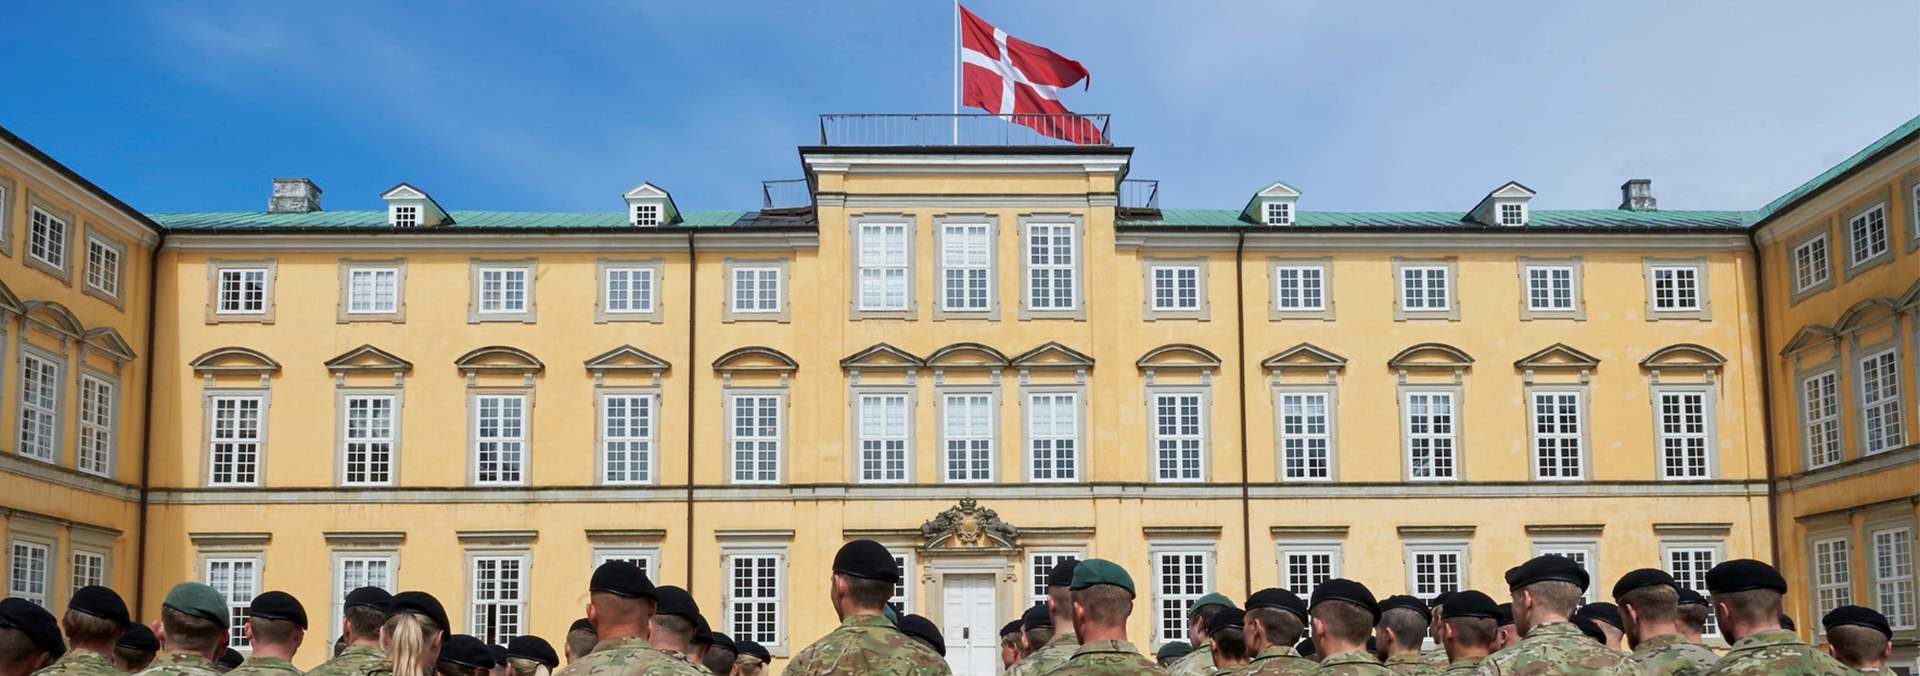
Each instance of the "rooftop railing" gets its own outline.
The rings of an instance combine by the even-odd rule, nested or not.
[[[1108,131],[1110,114],[1049,114],[929,113],[915,114],[857,113],[857,114],[820,114],[820,144],[827,146],[1048,146],[1071,145],[1112,146]]]
[[[1125,209],[1140,209],[1155,210],[1159,208],[1158,192],[1159,180],[1127,179],[1121,181],[1118,198],[1118,207]]]
[[[762,181],[763,209],[768,210],[797,208],[811,206],[812,198],[810,187],[805,179],[787,179],[783,180],[770,180]]]

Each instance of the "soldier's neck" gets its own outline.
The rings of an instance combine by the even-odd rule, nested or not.
[[[1449,661],[1456,661],[1461,659],[1486,656],[1490,654],[1490,646],[1471,646],[1449,643],[1445,648]]]
[[[1646,641],[1659,636],[1673,634],[1681,634],[1677,624],[1672,622],[1652,622],[1642,621],[1637,630],[1639,639],[1634,642],[1635,646]]]
[[[71,650],[84,650],[105,655],[111,655],[114,651],[114,644],[110,642],[95,642],[83,643],[75,642],[70,647]]]
[[[357,647],[364,646],[368,647],[379,648],[379,642],[377,637],[366,639],[357,639],[350,641],[347,647]]]
[[[259,658],[277,658],[291,661],[292,657],[297,650],[298,645],[270,644],[261,643],[256,641],[252,646],[251,656]]]
[[[1097,626],[1077,627],[1082,630],[1077,636],[1083,645],[1097,641],[1127,641],[1125,626],[1111,626],[1107,627]]]
[[[664,651],[672,651],[688,655],[688,640],[677,636],[673,636],[664,631],[656,631],[651,634],[649,641],[655,648]]]
[[[198,656],[213,662],[218,647],[211,647],[203,651],[193,651],[167,648],[162,650],[160,654],[165,655],[176,654]]]

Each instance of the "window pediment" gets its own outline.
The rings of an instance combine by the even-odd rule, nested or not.
[[[875,370],[914,370],[926,365],[926,360],[882,341],[839,360],[841,367],[848,370],[870,369]]]
[[[55,301],[33,300],[21,304],[22,311],[31,323],[67,339],[80,339],[85,333],[84,327],[74,314],[63,305]]]
[[[767,374],[776,374],[783,384],[798,370],[797,361],[781,351],[769,347],[759,346],[750,346],[735,349],[722,355],[712,363],[712,368],[721,375],[726,382],[730,382],[736,375]]]
[[[1790,355],[1817,346],[1830,344],[1838,338],[1838,334],[1831,328],[1815,324],[1811,324],[1802,327],[1796,331],[1781,350],[1781,355]]]
[[[211,350],[192,360],[189,364],[196,374],[208,379],[218,375],[258,375],[264,384],[268,377],[280,371],[281,364],[259,351],[237,346],[228,346]]]
[[[5,284],[3,280],[0,280],[0,312],[5,312],[15,314],[21,314],[25,312],[24,305],[18,296]]]
[[[1402,351],[1389,360],[1388,365],[1393,368],[1402,370],[1423,368],[1444,369],[1462,369],[1470,367],[1474,362],[1473,358],[1459,348],[1442,343],[1419,343]]]
[[[129,362],[136,358],[134,350],[118,331],[110,327],[100,327],[85,331],[83,341],[89,350],[104,354],[121,363]]]
[[[601,384],[608,373],[636,373],[650,376],[656,385],[664,373],[670,370],[670,363],[659,357],[629,344],[624,344],[585,361],[584,366],[593,376],[596,384]]]
[[[1568,368],[1591,369],[1600,363],[1598,358],[1562,343],[1556,343],[1515,361],[1515,367],[1526,369]]]
[[[1641,361],[1639,365],[1650,372],[1655,383],[1660,382],[1660,375],[1663,370],[1677,370],[1694,371],[1710,374],[1717,371],[1726,363],[1726,358],[1713,350],[1697,344],[1683,343],[1660,348]]]
[[[993,369],[1004,368],[1011,362],[1005,354],[994,348],[980,343],[963,342],[948,345],[938,349],[926,358],[926,364],[934,368],[951,369],[974,368]]]
[[[1014,357],[1011,361],[1011,365],[1025,369],[1050,368],[1090,368],[1094,363],[1093,358],[1055,341],[1050,341]]]
[[[411,362],[370,344],[364,344],[324,362],[325,367],[334,374],[338,383],[347,373],[356,372],[379,373],[391,373],[397,382],[401,376],[409,372],[414,367]]]
[[[527,351],[513,347],[496,345],[478,348],[463,355],[455,360],[455,367],[465,375],[471,384],[480,373],[521,374],[529,385],[533,377],[544,370],[544,363]]]
[[[1269,371],[1292,368],[1341,370],[1347,362],[1347,358],[1310,343],[1302,342],[1277,353],[1261,361],[1261,366]]]
[[[1863,300],[1855,304],[1843,313],[1836,322],[1833,328],[1837,334],[1845,335],[1872,327],[1891,317],[1897,311],[1898,302],[1890,298],[1881,297]]]
[[[1222,363],[1218,356],[1204,348],[1190,344],[1181,343],[1162,346],[1149,351],[1137,360],[1136,366],[1144,371],[1151,371],[1157,369],[1187,369],[1210,370],[1217,369]]]
[[[1906,291],[1902,294],[1897,304],[1904,311],[1913,311],[1920,308],[1920,280],[1916,280],[1916,282]],[[0,290],[5,290],[1,286]]]

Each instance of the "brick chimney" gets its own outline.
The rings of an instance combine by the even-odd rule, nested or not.
[[[322,211],[320,200],[322,190],[308,178],[274,178],[268,208],[268,213],[305,213]]]
[[[1617,209],[1635,211],[1657,211],[1656,201],[1652,193],[1650,179],[1630,179],[1621,185],[1622,201]]]

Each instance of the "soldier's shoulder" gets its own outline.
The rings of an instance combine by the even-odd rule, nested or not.
[[[1797,643],[1766,646],[1752,649],[1734,651],[1723,657],[1706,673],[1739,675],[1784,673],[1843,676],[1856,673],[1837,661],[1809,646]]]

